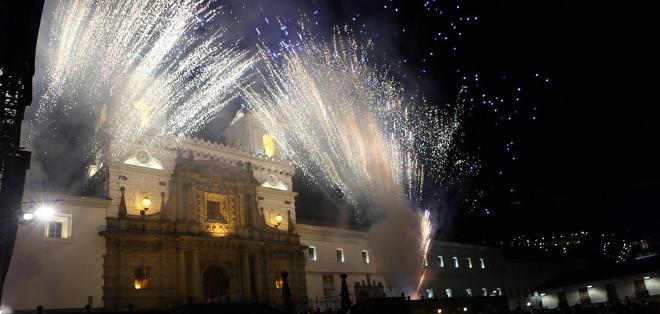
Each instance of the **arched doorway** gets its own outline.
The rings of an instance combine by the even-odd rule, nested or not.
[[[226,297],[230,295],[230,278],[228,272],[221,266],[212,265],[207,267],[203,275],[203,294],[204,300],[211,302],[216,302],[225,301]]]

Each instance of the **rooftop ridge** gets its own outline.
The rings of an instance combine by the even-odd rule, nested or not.
[[[224,159],[233,159],[240,160],[244,162],[249,161],[254,161],[259,162],[259,168],[272,169],[286,167],[287,172],[294,173],[293,165],[289,160],[282,158],[276,158],[249,152],[244,149],[232,147],[224,144],[201,138],[193,137],[186,137],[181,144],[181,148],[185,150],[186,149],[192,152],[195,152],[197,156],[207,158]]]

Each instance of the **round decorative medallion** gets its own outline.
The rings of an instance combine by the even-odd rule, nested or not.
[[[267,180],[268,184],[272,186],[276,186],[279,182],[278,178],[277,177],[273,175],[269,175],[267,178]]]
[[[139,150],[136,154],[136,160],[143,164],[147,164],[150,160],[150,156],[148,152],[144,150]]]

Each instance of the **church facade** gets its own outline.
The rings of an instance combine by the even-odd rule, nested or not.
[[[3,311],[34,309],[38,304],[47,308],[80,308],[86,305],[113,310],[170,308],[189,302],[234,302],[257,301],[278,306],[283,303],[284,273],[295,305],[330,308],[338,304],[340,274],[348,273],[351,286],[375,279],[382,285],[384,280],[377,272],[377,264],[360,262],[360,252],[366,250],[366,237],[334,231],[310,232],[310,240],[300,231],[313,230],[313,225],[296,224],[295,193],[292,189],[293,165],[278,156],[273,140],[253,117],[247,115],[234,121],[223,134],[227,145],[196,138],[187,138],[175,146],[155,145],[139,142],[118,161],[89,167],[87,196],[25,192],[25,202],[31,205],[23,211],[35,217],[20,226],[12,263],[2,298]],[[348,259],[326,263],[317,258],[317,254],[331,257],[337,247],[347,251]],[[316,252],[322,245],[329,242],[328,254]],[[308,273],[315,284],[308,286]],[[317,300],[318,304],[310,306],[309,299]]]

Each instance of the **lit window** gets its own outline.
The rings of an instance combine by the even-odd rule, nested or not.
[[[135,269],[134,276],[134,288],[137,289],[144,289],[149,287],[150,279],[150,267],[139,267]]]
[[[61,214],[56,214],[50,218],[45,224],[45,234],[47,238],[58,239],[69,239],[71,236],[71,215]]]
[[[472,268],[472,262],[470,257],[468,257],[467,260],[468,264],[468,268]]]
[[[268,134],[264,134],[262,138],[264,153],[266,155],[269,157],[273,157],[275,154],[275,144],[274,140],[272,136]]]
[[[426,289],[427,297],[430,299],[434,298],[434,293],[433,289]]]
[[[480,260],[480,265],[481,269],[485,269],[485,263],[483,258],[478,259]]]
[[[283,279],[281,275],[281,272],[277,272],[279,273],[276,275],[275,283],[275,287],[278,289],[282,289],[283,285]]]
[[[471,288],[467,288],[465,291],[465,295],[468,297],[472,297],[472,292]]]
[[[362,253],[362,259],[364,264],[369,264],[370,262],[370,260],[369,255],[367,250],[362,250],[361,255]]]
[[[444,267],[444,263],[443,256],[438,256],[439,262],[439,267]]]
[[[448,288],[446,289],[445,290],[446,294],[448,298],[451,298],[452,296],[452,289]]]
[[[341,263],[343,263],[345,262],[345,258],[343,249],[339,248],[337,250],[336,248],[337,261]]]
[[[62,238],[62,222],[55,221],[52,221],[48,222],[48,229],[47,233],[49,238]]]
[[[316,251],[316,247],[314,246],[308,246],[307,253],[308,251],[308,260],[312,261],[316,261],[317,259]]]
[[[206,204],[206,216],[207,220],[219,223],[226,224],[228,223],[227,219],[229,216],[229,211],[226,199],[224,195],[213,193],[205,192]]]
[[[453,258],[454,263],[454,267],[457,268],[459,268],[459,262],[457,257],[455,255]]]

